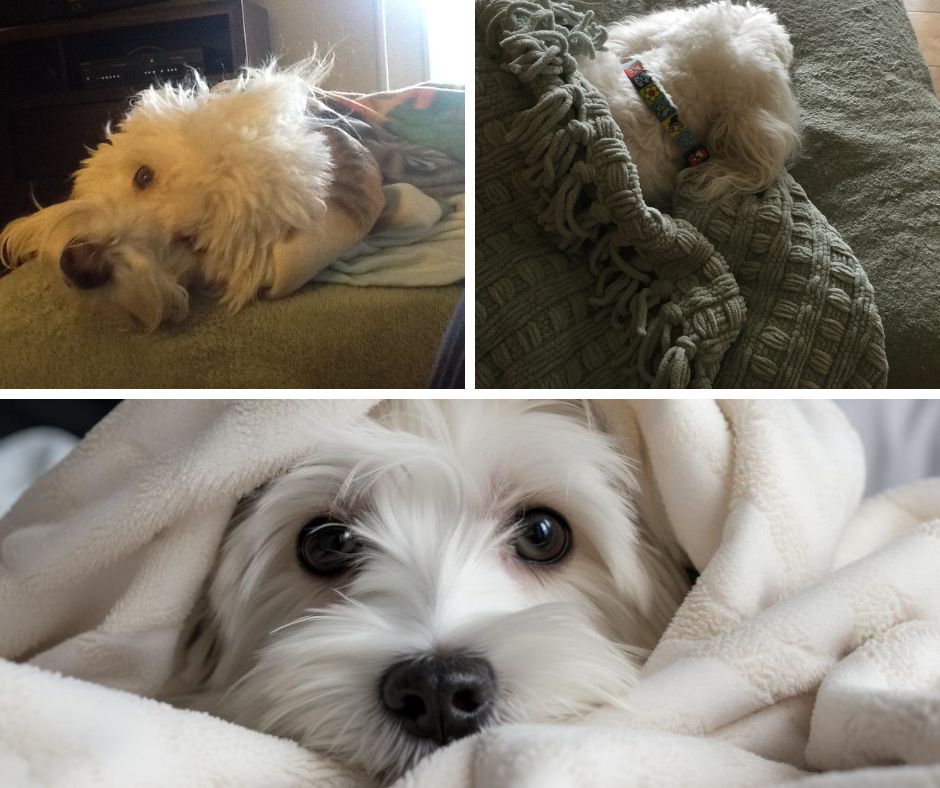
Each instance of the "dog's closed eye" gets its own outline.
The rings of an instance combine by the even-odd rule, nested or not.
[[[133,184],[137,190],[142,191],[149,187],[154,180],[155,174],[152,168],[147,165],[142,165],[135,173],[133,179]]]

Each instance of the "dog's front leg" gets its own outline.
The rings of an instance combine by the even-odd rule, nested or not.
[[[327,205],[327,213],[313,230],[296,230],[286,238],[275,243],[272,256],[271,276],[265,292],[267,298],[276,298],[286,296],[311,280],[344,253],[350,251],[365,238],[375,225],[385,207],[385,197],[382,188],[382,175],[376,160],[360,142],[338,128],[323,129],[330,146],[334,176]]]
[[[353,248],[364,239],[370,229],[338,208],[330,208],[319,227],[312,231],[295,231],[286,239],[276,242],[272,251],[271,280],[263,294],[268,298],[279,298],[290,294],[314,278],[344,253]]]

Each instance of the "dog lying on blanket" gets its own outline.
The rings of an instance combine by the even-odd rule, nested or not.
[[[660,208],[666,205],[677,178],[696,178],[703,199],[715,199],[729,193],[757,193],[771,186],[799,145],[799,113],[788,75],[794,54],[788,34],[769,10],[752,4],[736,5],[723,0],[688,9],[671,9],[643,17],[627,19],[608,28],[607,46],[592,59],[580,56],[578,63],[583,75],[605,96],[636,166],[645,201]]]
[[[380,781],[390,781],[438,747],[499,722],[568,722],[596,708],[622,709],[644,654],[656,643],[689,587],[678,547],[671,550],[637,518],[630,461],[602,430],[587,405],[567,403],[398,401],[382,404],[370,421],[319,443],[315,455],[268,483],[242,503],[230,526],[203,598],[181,640],[178,675],[168,691],[168,700],[296,741],[359,768]]]
[[[0,236],[0,260],[10,268],[34,257],[60,267],[67,283],[98,305],[129,319],[138,327],[151,331],[166,321],[180,321],[189,314],[189,290],[204,286],[219,291],[222,302],[235,312],[259,296],[281,298],[302,286],[342,254],[357,245],[374,227],[385,205],[380,169],[370,153],[327,114],[319,114],[318,86],[329,66],[310,59],[287,70],[278,70],[275,65],[247,70],[238,78],[210,87],[196,74],[190,87],[167,85],[149,88],[138,95],[128,115],[87,158],[75,174],[71,199],[10,223]]]

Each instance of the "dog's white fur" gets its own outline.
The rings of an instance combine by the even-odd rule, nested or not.
[[[794,53],[787,33],[774,14],[751,3],[740,5],[723,0],[688,9],[672,9],[638,18],[630,18],[609,27],[606,47],[593,59],[579,58],[582,73],[605,96],[636,166],[645,200],[656,207],[666,207],[678,177],[696,179],[701,199],[715,199],[732,192],[757,193],[770,186],[797,149],[799,140],[799,113],[788,76]],[[680,116],[709,151],[711,159],[694,168],[686,168],[679,150],[624,74],[621,64],[636,55],[668,93]]]
[[[596,708],[622,709],[644,652],[655,644],[688,587],[678,560],[638,517],[632,500],[636,484],[630,461],[583,403],[500,401],[407,401],[378,405],[362,424],[323,435],[309,457],[257,492],[232,522],[206,593],[181,643],[180,672],[168,695],[175,702],[203,709],[253,728],[294,739],[311,749],[328,753],[378,779],[391,780],[435,747],[408,734],[381,707],[378,683],[391,664],[411,655],[468,651],[487,658],[495,673],[498,693],[493,721],[568,721]],[[324,514],[352,526],[368,544],[355,571],[337,578],[316,577],[303,569],[296,556],[297,537],[305,522]],[[573,548],[558,565],[531,565],[519,558],[511,545],[520,510],[547,505],[568,518]]]
[[[382,206],[372,212],[368,228],[349,228],[346,216],[327,218],[331,189],[339,174],[323,122],[310,114],[317,105],[318,84],[329,68],[315,58],[283,71],[274,65],[245,71],[242,76],[211,88],[196,74],[190,87],[167,85],[147,89],[137,96],[131,110],[116,130],[107,129],[107,140],[96,147],[75,174],[71,199],[10,223],[0,236],[0,261],[11,267],[33,257],[57,266],[66,247],[79,241],[101,245],[114,274],[106,285],[82,293],[102,307],[113,307],[148,331],[167,321],[180,321],[189,313],[189,288],[205,285],[221,292],[222,302],[235,311],[274,286],[282,296],[311,277],[311,264],[299,257],[325,257],[320,268],[335,258],[337,225],[356,237],[340,239],[339,247],[351,248],[370,228]],[[155,171],[153,182],[143,190],[134,187],[134,175],[143,164]],[[278,283],[279,268],[303,267],[306,276],[292,278],[289,288]]]

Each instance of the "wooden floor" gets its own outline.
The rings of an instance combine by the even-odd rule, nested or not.
[[[929,68],[936,95],[940,98],[940,0],[903,0],[919,44]]]

